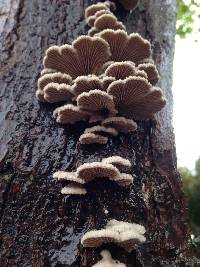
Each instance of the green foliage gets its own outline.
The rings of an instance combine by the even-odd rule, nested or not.
[[[178,0],[178,5],[177,24],[177,33],[181,38],[185,38],[188,34],[200,32],[200,1],[198,0]]]
[[[192,233],[196,237],[194,237],[193,241],[197,248],[199,256],[200,256],[200,157],[196,162],[195,168],[195,172],[193,173],[188,169],[184,167],[179,168],[179,171],[181,175],[183,183],[183,187],[184,191],[187,195],[189,208],[190,222]]]

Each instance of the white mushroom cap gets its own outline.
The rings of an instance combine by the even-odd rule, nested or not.
[[[61,193],[61,194],[68,195],[85,195],[87,192],[85,188],[80,185],[76,183],[70,183],[70,184],[62,188]]]
[[[131,166],[131,162],[129,160],[119,156],[110,156],[112,157],[104,158],[103,157],[102,162],[105,163],[111,164],[118,168],[121,172],[122,171],[129,169]]]
[[[84,184],[85,182],[85,181],[77,177],[77,176],[76,172],[70,172],[62,171],[58,171],[53,174],[53,178],[57,179],[59,181],[69,181],[81,184]]]
[[[81,135],[79,139],[80,143],[83,144],[106,144],[108,141],[108,137],[102,136],[97,134],[91,133],[85,133]]]

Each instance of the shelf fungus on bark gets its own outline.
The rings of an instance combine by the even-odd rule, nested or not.
[[[113,128],[117,130],[118,132],[127,133],[132,132],[136,130],[137,130],[137,124],[132,119],[128,119],[124,117],[109,117],[102,121],[101,124],[108,127],[108,126]]]
[[[146,73],[148,77],[148,81],[153,85],[154,85],[159,81],[160,77],[157,69],[155,65],[156,64],[150,63],[142,63],[144,64],[139,64],[137,68],[139,70],[145,71],[145,73]]]
[[[54,73],[47,73],[42,75],[38,80],[38,88],[36,92],[36,96],[40,101],[45,102],[43,101],[52,102],[57,102],[62,101],[69,100],[73,97],[73,93],[71,87],[72,77],[67,74],[65,74],[58,72]]]
[[[140,77],[130,77],[123,80],[119,80],[114,82],[109,86],[107,91],[111,95],[113,95],[114,99],[115,105],[120,115],[137,120],[143,120],[152,118],[154,114],[162,109],[166,105],[166,101],[160,88],[154,87],[145,79]]]
[[[74,184],[73,182],[69,184],[61,189],[61,194],[68,195],[83,195],[87,194],[87,192],[85,188],[79,184],[75,183]]]
[[[78,173],[74,172],[58,171],[53,174],[53,178],[57,180],[58,181],[62,182],[63,181],[67,181],[74,182],[80,184],[85,184],[85,181],[81,179],[78,176],[77,178],[77,174]]]
[[[93,90],[89,92],[84,92],[80,94],[77,98],[77,104],[80,109],[85,110],[90,112],[94,112],[97,114],[108,116],[109,115],[116,114],[117,112],[114,105],[113,96],[108,94],[107,92],[104,92],[100,90]]]
[[[108,30],[104,30],[98,34],[98,36],[104,39],[109,44],[111,52],[111,56],[110,60],[117,62],[126,61],[131,61],[138,65],[138,63],[142,60],[146,58],[151,58],[151,46],[149,42],[136,33],[133,33],[129,35],[123,30],[117,30],[115,31],[111,29],[106,29]]]
[[[136,68],[134,63],[129,61],[125,61],[123,62],[115,62],[109,66],[108,67],[105,71],[105,75],[107,76],[111,76],[115,78],[116,79],[124,79],[130,76],[134,76],[137,72]]]
[[[115,0],[118,2],[123,6],[125,10],[129,11],[130,10],[134,10],[137,6],[139,4],[139,0]]]
[[[77,122],[87,120],[89,117],[89,113],[82,110],[78,107],[72,104],[69,104],[56,108],[53,113],[53,117],[57,119],[55,120],[59,123],[64,124],[73,124]]]
[[[90,16],[86,19],[87,24],[91,27],[93,27],[95,22],[97,18],[105,14],[114,14],[110,11],[105,9],[104,10],[100,10],[95,13],[94,15]]]
[[[113,259],[110,252],[108,250],[104,250],[99,254],[102,256],[102,260],[99,261],[99,262],[92,266],[93,267],[126,267],[126,265],[118,261]]]
[[[98,134],[90,133],[85,133],[81,135],[79,139],[79,142],[82,144],[106,144],[108,141],[108,137],[103,136]]]
[[[112,157],[103,158],[102,161],[103,163],[110,164],[114,165],[114,166],[120,170],[120,172],[122,171],[126,171],[130,169],[131,167],[131,162],[127,159],[124,158],[120,156],[110,156]]]
[[[94,28],[98,30],[99,32],[106,29],[111,29],[116,30],[120,29],[122,30],[126,30],[126,29],[123,23],[118,21],[116,17],[112,14],[103,14],[96,19],[94,23]]]
[[[118,134],[118,130],[117,132],[114,128],[102,126],[103,125],[96,125],[98,126],[89,127],[91,128],[86,128],[84,133],[98,133],[96,134],[103,133],[108,134],[113,136],[117,136]]]
[[[43,63],[45,68],[51,68],[55,69],[60,72],[68,74],[74,79],[82,75],[97,74],[101,74],[103,64],[109,59],[110,55],[110,51],[108,43],[100,37],[91,37],[84,35],[79,37],[70,45],[66,44],[61,46],[53,46],[47,49],[44,59]]]
[[[114,220],[112,220],[107,223],[106,227],[100,230],[93,230],[88,232],[83,236],[81,240],[81,244],[85,247],[98,247],[104,244],[110,243],[114,243],[119,246],[123,247],[125,249],[129,252],[130,252],[138,247],[138,246],[146,241],[146,239],[144,235],[146,231],[144,227],[138,224],[132,223],[123,222]]]
[[[104,10],[113,11],[115,11],[116,7],[114,3],[110,1],[106,1],[103,3],[99,3],[88,6],[85,11],[85,18],[88,19],[90,17],[95,15],[96,13],[96,12]]]

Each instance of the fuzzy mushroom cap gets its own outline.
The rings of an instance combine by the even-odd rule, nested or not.
[[[97,74],[101,74],[103,64],[109,59],[110,55],[110,51],[108,43],[100,37],[80,36],[70,45],[67,44],[62,46],[53,46],[47,49],[45,57],[43,63],[46,68],[53,68],[60,72],[69,74],[74,80],[77,77],[82,75]]]
[[[90,17],[95,15],[95,13],[99,11],[106,10],[110,11],[109,6],[104,3],[98,3],[96,4],[90,5],[90,6],[86,8],[85,13],[85,17],[86,19]]]
[[[105,90],[107,90],[108,87],[112,82],[116,80],[114,77],[103,76],[102,81],[102,88]]]
[[[99,33],[99,29],[98,31],[95,27],[93,27],[88,31],[88,35],[91,37],[95,37],[94,36]]]
[[[55,120],[59,123],[64,124],[73,124],[79,121],[86,120],[89,118],[89,114],[87,112],[80,110],[80,108],[71,104],[69,104],[56,108],[53,113],[53,117],[57,119]]]
[[[119,186],[126,187],[127,187],[133,183],[134,179],[134,177],[130,174],[125,173],[121,173],[121,175],[120,180],[119,178],[116,182]]]
[[[85,133],[81,135],[79,139],[79,142],[82,144],[106,144],[108,141],[108,137],[102,136],[97,134],[91,133]]]
[[[41,72],[41,76],[44,76],[42,75],[58,72],[56,70],[48,68],[44,68]]]
[[[80,108],[84,110],[91,111],[108,111],[112,114],[116,114],[117,111],[116,111],[112,95],[110,95],[106,92],[104,92],[100,90],[93,90],[89,92],[85,92],[81,94],[77,97],[77,103]]]
[[[142,63],[144,64],[139,64],[138,66],[138,70],[142,70],[146,72],[148,77],[148,81],[153,85],[154,85],[159,81],[160,77],[157,69],[155,65],[156,64],[148,63]]]
[[[137,128],[137,124],[131,119],[127,119],[124,117],[110,117],[108,118],[107,118],[101,122],[102,125],[112,127],[118,131],[119,132],[121,132],[126,133],[135,131]]]
[[[66,186],[61,189],[61,193],[65,195],[85,195],[87,192],[85,188],[80,185],[76,183],[70,183],[70,184]]]
[[[116,78],[117,79],[124,79],[130,76],[132,76],[136,74],[136,69],[134,63],[127,61],[123,61],[125,62],[116,62],[112,64],[106,69],[105,74],[107,76],[111,76]]]
[[[102,133],[102,134],[104,133],[109,134],[113,136],[117,136],[118,134],[118,133],[114,128],[102,126],[100,125],[96,126],[94,126],[90,128],[86,128],[84,133]]]
[[[120,4],[121,2],[121,5],[125,8],[123,9],[130,11],[128,10],[132,10],[136,8],[139,2],[139,0],[117,0]]]
[[[119,22],[116,17],[112,14],[103,14],[96,19],[94,23],[94,28],[95,28],[99,31],[101,31],[107,29],[112,29],[114,30],[121,29],[125,30],[126,29],[123,23]]]
[[[73,97],[74,95],[71,86],[66,84],[50,83],[46,85],[44,89],[44,99],[48,102],[53,103],[63,101],[71,100]]]
[[[69,181],[81,184],[84,184],[85,182],[85,181],[77,177],[77,176],[76,172],[70,172],[62,171],[58,171],[53,174],[53,178],[58,180],[59,181]]]
[[[116,81],[111,84],[108,89],[108,93],[114,97],[114,101],[119,113],[128,118],[132,118],[137,120],[146,119],[152,118],[153,115],[164,107],[166,103],[166,101],[163,97],[162,91],[158,88],[152,87],[150,83],[146,79],[139,77],[129,77],[128,79]]]
[[[102,82],[99,77],[95,76],[96,75],[92,75],[90,76],[80,76],[75,79],[73,87],[73,91],[76,96],[77,96],[84,92],[88,92],[92,90],[98,89],[101,90],[102,88]]]
[[[142,59],[147,58],[151,57],[151,46],[149,42],[141,37],[138,33],[133,33],[129,35],[125,31],[121,30],[116,30],[116,31],[109,29],[108,29],[99,33],[98,37],[99,36],[109,43],[111,52],[111,56],[110,60],[112,60],[116,62],[127,61],[131,61],[135,63],[137,65]]]
[[[91,267],[126,267],[126,265],[122,263],[121,263],[118,261],[112,259],[111,253],[107,250],[104,250],[101,252],[102,260],[100,261],[96,264]]]
[[[146,72],[143,70],[138,70],[138,68],[134,76],[144,78],[147,80],[148,80],[148,76]]]
[[[107,178],[114,181],[120,178],[120,173],[118,169],[111,164],[107,164],[100,162],[94,162],[90,163],[86,163],[77,168],[77,175],[79,178],[88,182],[96,178],[101,177]]]
[[[109,12],[111,11],[104,9],[106,10],[101,10],[97,11],[94,15],[88,17],[87,20],[86,19],[88,25],[92,27],[93,27],[95,22],[97,18],[105,14],[112,14],[112,12]]]
[[[99,230],[94,230],[86,233],[82,238],[81,242],[84,247],[98,247],[102,245],[102,244],[111,243],[115,243],[130,252],[134,249],[140,244],[144,243],[147,240],[144,236],[145,228],[143,232],[140,231],[143,227],[143,226],[135,224],[131,224],[126,222],[119,222],[115,220],[114,224],[112,226],[112,222],[108,222],[107,226],[103,229]]]
[[[127,171],[125,170],[130,169],[131,165],[131,162],[127,159],[123,158],[119,156],[110,156],[112,157],[104,158],[103,157],[102,162],[107,164],[111,164],[113,165],[121,171]]]

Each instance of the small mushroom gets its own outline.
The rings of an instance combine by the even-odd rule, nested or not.
[[[132,250],[137,248],[138,246],[146,241],[146,238],[144,237],[145,229],[143,226],[137,224],[133,224],[125,222],[119,222],[115,220],[112,223],[112,219],[106,226],[104,229],[99,230],[95,230],[87,232],[82,238],[81,240],[81,244],[85,247],[98,247],[104,244],[110,243],[114,243],[124,248],[129,252],[133,251]]]
[[[101,112],[99,113],[104,115],[110,114],[116,114],[117,111],[116,111],[112,95],[110,95],[106,92],[104,92],[100,90],[93,90],[89,92],[84,92],[80,94],[77,98],[77,103],[79,107],[80,108],[84,110],[96,112]]]
[[[144,79],[148,80],[148,76],[146,72],[143,70],[138,70],[138,68],[134,76],[139,77],[146,78]]]
[[[134,63],[129,61],[126,61],[122,62],[116,62],[112,64],[106,69],[105,74],[107,76],[111,76],[116,78],[117,79],[124,79],[130,76],[134,76],[136,73],[136,69]]]
[[[82,186],[76,183],[71,183],[61,189],[61,193],[65,195],[85,195],[87,193],[86,189]]]
[[[104,3],[96,3],[98,4],[94,4],[87,7],[85,11],[85,17],[86,19],[90,17],[95,15],[95,13],[99,11],[106,10],[110,11],[109,6]]]
[[[83,144],[106,144],[108,141],[108,137],[102,136],[98,134],[90,133],[85,133],[81,135],[79,139],[80,143]]]
[[[101,254],[102,258],[103,259],[99,261],[99,262],[92,266],[93,267],[126,267],[126,265],[118,261],[112,259],[111,253],[107,250],[103,250],[100,254]]]
[[[138,33],[133,33],[129,35],[123,30],[117,30],[115,31],[111,29],[106,29],[108,30],[104,30],[97,35],[102,38],[109,44],[111,52],[111,56],[110,60],[112,60],[116,62],[127,61],[131,61],[138,65],[138,63],[142,60],[146,58],[150,58],[151,56],[151,46],[149,42],[141,37]]]
[[[96,74],[100,74],[102,69],[103,64],[109,59],[110,55],[110,51],[108,43],[103,39],[99,37],[83,36],[78,37],[71,45],[66,44],[62,46],[53,46],[47,49],[43,63],[45,68],[53,68],[60,72],[68,74],[74,79],[82,75]]]
[[[90,76],[80,76],[78,77],[74,80],[73,91],[76,96],[78,96],[82,93],[85,92],[89,92],[89,91],[97,89],[102,90],[102,82],[99,77],[95,76],[96,75],[92,75]]]
[[[98,30],[99,32],[106,29],[112,29],[114,30],[121,29],[125,30],[126,29],[123,23],[119,22],[116,17],[112,14],[104,14],[98,17],[97,17],[94,23],[94,28]]]
[[[108,164],[100,162],[93,162],[91,163],[86,163],[82,165],[77,168],[77,176],[81,179],[85,181],[86,183],[96,178],[101,177],[107,178],[113,181],[120,179],[120,173],[118,169],[114,166],[112,164]]]
[[[63,101],[72,100],[72,99],[74,95],[71,86],[63,83],[63,84],[54,83],[50,83],[46,85],[43,91],[44,91],[44,99],[48,102],[53,103]]]
[[[139,64],[138,66],[138,70],[142,70],[146,72],[148,77],[148,81],[153,85],[154,85],[159,81],[160,77],[157,69],[155,65],[156,64],[148,63],[142,63],[144,64]]]
[[[77,177],[77,176],[76,172],[70,172],[62,171],[58,171],[53,174],[53,178],[58,180],[59,181],[69,181],[80,184],[84,184],[85,182],[85,181]]]
[[[112,12],[109,12],[111,11],[104,9],[106,10],[101,10],[97,11],[94,15],[88,17],[87,20],[86,19],[88,25],[92,27],[94,27],[94,22],[95,24],[96,19],[102,15],[107,14],[112,14]]]
[[[128,11],[131,10],[135,9],[137,6],[139,2],[139,0],[117,0],[123,7],[124,9]]]
[[[119,132],[126,133],[135,131],[137,128],[137,124],[131,119],[127,119],[124,117],[111,117],[107,118],[101,122],[102,125],[112,127],[118,131]]]
[[[118,134],[118,133],[114,128],[102,126],[100,125],[96,125],[98,126],[94,126],[90,128],[86,128],[84,133],[95,133],[100,134],[98,133],[102,134],[105,133],[113,136],[117,136]]]
[[[64,124],[73,124],[79,121],[86,120],[89,118],[89,114],[87,112],[83,111],[78,107],[71,104],[69,104],[56,108],[53,113],[53,117],[57,119],[55,120],[59,123]]]
[[[131,184],[133,183],[134,177],[130,174],[125,173],[121,173],[121,174],[120,178],[115,182],[120,186],[127,187]]]
[[[103,157],[102,162],[107,164],[111,164],[113,165],[121,171],[125,171],[131,167],[131,162],[129,160],[119,156],[110,156],[112,157],[104,158]]]

